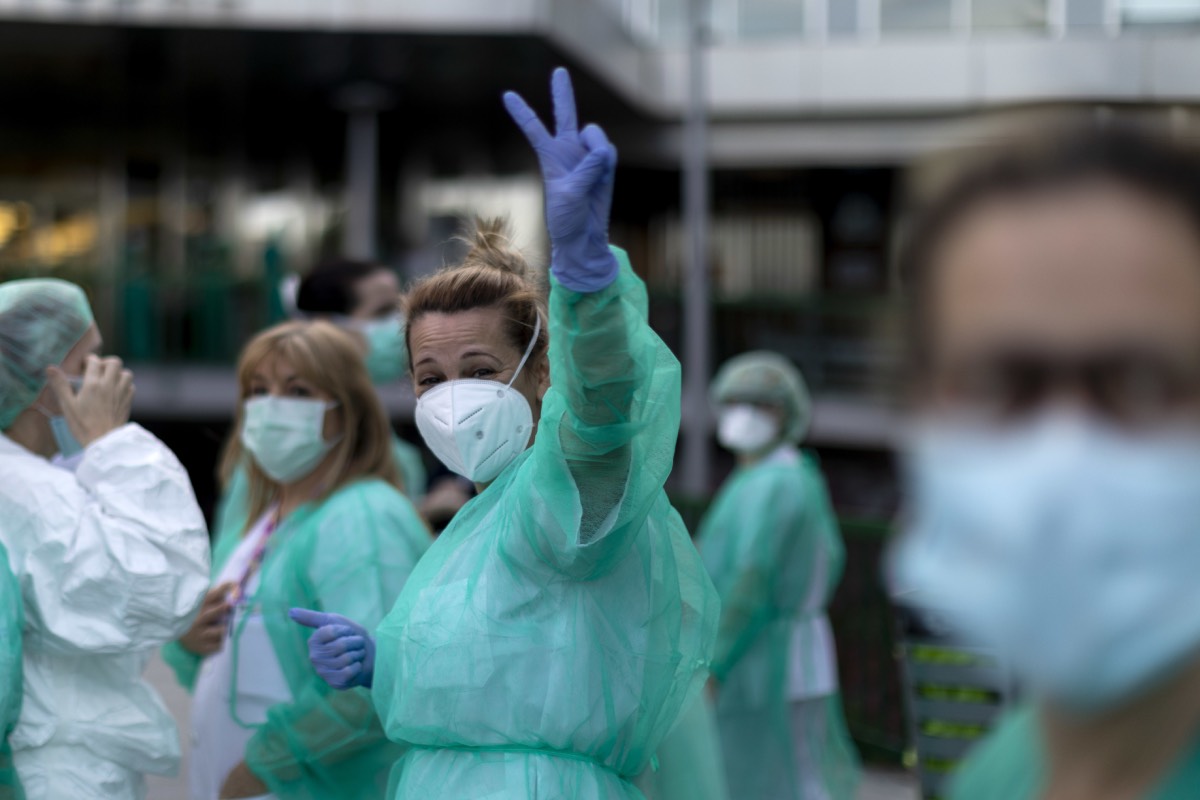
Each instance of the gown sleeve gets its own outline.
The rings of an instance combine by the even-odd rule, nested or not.
[[[288,621],[282,631],[292,644],[285,670],[293,674],[293,701],[274,706],[247,746],[246,765],[280,797],[372,797],[365,784],[384,774],[397,755],[396,747],[389,744],[367,689],[333,690],[312,670],[307,658],[307,629]],[[287,574],[297,575],[311,599],[310,608],[343,615],[373,630],[392,607],[410,573],[430,542],[429,533],[410,502],[389,486],[378,484],[357,487],[311,522],[313,528],[304,532],[305,546],[297,548],[297,563]],[[285,620],[282,606],[273,615]]]
[[[127,424],[89,445],[75,474],[49,467],[35,480],[24,479],[28,490],[11,509],[9,549],[22,580],[27,628],[40,647],[65,654],[118,653],[158,646],[185,633],[209,583],[209,547],[205,523],[185,470],[168,448],[137,424]]]
[[[553,281],[550,299],[550,388],[546,393],[531,458],[523,465],[525,489],[513,498],[529,521],[521,527],[539,558],[573,578],[584,579],[603,574],[627,552],[660,494],[672,466],[680,416],[680,370],[678,361],[647,323],[648,304],[645,286],[633,271],[625,252],[613,247],[621,269],[612,285],[593,293],[574,292]]]

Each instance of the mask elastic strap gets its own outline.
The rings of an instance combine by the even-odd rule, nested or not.
[[[510,389],[520,374],[531,355],[537,343],[541,328],[541,319],[540,312],[537,312],[533,335],[521,359],[513,376],[507,385]]]

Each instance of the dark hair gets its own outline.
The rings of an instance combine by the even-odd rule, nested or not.
[[[386,268],[376,263],[349,259],[337,259],[320,263],[303,278],[298,288],[296,302],[297,309],[307,314],[324,315],[350,315],[359,301],[354,292],[354,285],[364,278]]]
[[[935,277],[932,269],[948,236],[983,204],[998,200],[1018,200],[1095,181],[1109,181],[1175,207],[1187,217],[1200,237],[1200,156],[1192,149],[1130,124],[1114,124],[1101,128],[1093,126],[1060,129],[1027,139],[964,171],[918,214],[900,256],[899,272],[907,303],[908,371],[919,372],[926,368],[932,334],[930,327],[930,295]]]
[[[509,342],[520,351],[524,351],[540,314],[545,319],[545,292],[539,281],[535,279],[525,258],[512,242],[506,220],[498,218],[486,220],[477,219],[462,239],[470,248],[462,263],[442,270],[418,282],[405,297],[405,310],[407,321],[406,338],[414,323],[427,313],[455,313],[480,308],[497,308],[504,314]],[[530,355],[534,361],[548,350],[548,332],[544,323]]]

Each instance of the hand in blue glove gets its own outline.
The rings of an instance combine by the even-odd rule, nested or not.
[[[552,137],[537,115],[519,95],[508,91],[504,96],[505,106],[533,147],[539,159],[545,185],[547,224],[552,246],[552,272],[563,286],[579,292],[593,292],[605,288],[616,279],[620,267],[608,247],[608,227],[617,157],[615,149],[599,126],[589,125],[579,132],[572,85],[567,70],[560,68],[553,72],[552,91],[557,132]]]
[[[375,659],[375,642],[364,627],[341,615],[298,608],[292,608],[289,612],[290,619],[304,626],[315,629],[308,641],[310,660],[317,674],[334,689],[343,690],[361,686],[369,688],[372,684]]]

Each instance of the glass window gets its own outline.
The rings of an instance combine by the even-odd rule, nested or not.
[[[974,30],[1044,30],[1047,26],[1047,0],[973,0],[972,11],[972,23]]]
[[[1066,7],[1067,17],[1067,27],[1072,28],[1101,28],[1105,22],[1105,10],[1106,0],[1067,0]]]
[[[854,2],[833,2],[828,5],[828,29],[830,34],[835,36],[856,34],[859,29],[859,21],[858,4]]]
[[[738,0],[738,28],[739,38],[760,38],[780,36],[796,36],[804,31],[804,3],[800,0]]]
[[[883,33],[902,32],[944,31],[950,29],[952,20],[952,8],[953,0],[881,0],[880,11],[880,21]]]
[[[1200,0],[1123,0],[1122,5],[1124,22],[1132,24],[1171,24],[1200,22]]]

